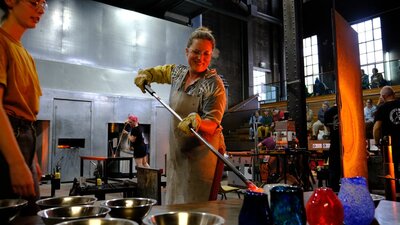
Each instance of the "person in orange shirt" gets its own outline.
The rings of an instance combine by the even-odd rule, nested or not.
[[[46,1],[40,0],[0,0],[0,7],[4,13],[1,19],[0,34],[0,152],[0,179],[2,183],[0,186],[0,199],[21,198],[28,199],[28,207],[24,208],[26,215],[35,215],[38,209],[35,202],[40,196],[38,183],[41,172],[37,162],[35,151],[35,146],[36,136],[33,124],[36,120],[39,109],[39,99],[42,94],[34,61],[32,57],[23,46],[21,40],[24,33],[29,29],[35,28],[38,23],[45,12],[47,7]]]

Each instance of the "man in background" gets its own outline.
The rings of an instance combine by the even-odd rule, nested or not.
[[[373,129],[373,135],[376,143],[380,143],[381,139],[386,136],[390,136],[391,138],[393,160],[395,172],[395,177],[400,179],[399,172],[400,144],[400,101],[395,98],[395,92],[391,86],[384,86],[380,92],[380,96],[379,103],[384,102],[378,108],[375,114],[375,121]],[[397,190],[399,187],[398,182],[397,184]]]
[[[369,76],[367,75],[363,69],[361,69],[361,77],[362,85],[362,89],[369,89],[370,87],[369,80]]]
[[[373,104],[372,99],[367,99],[366,101],[366,105],[364,108],[364,116],[366,131],[366,135],[367,139],[371,139],[373,138],[372,129],[373,131],[374,122],[374,118],[377,107]]]
[[[317,140],[317,136],[320,129],[324,129],[324,139],[329,138],[329,131],[325,125],[324,124],[325,119],[324,116],[325,112],[329,109],[329,103],[325,101],[326,102],[323,102],[321,107],[319,111],[318,112],[318,120],[313,124],[312,129],[312,135],[311,139],[316,140]]]

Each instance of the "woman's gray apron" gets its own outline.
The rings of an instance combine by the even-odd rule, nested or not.
[[[167,165],[167,181],[166,204],[172,204],[193,202],[208,201],[209,199],[217,162],[217,158],[211,150],[194,136],[185,136],[177,127],[179,122],[174,116],[171,122],[170,149],[168,156]],[[191,96],[182,91],[172,90],[170,98],[170,107],[183,118],[193,112],[198,112],[201,97],[195,96]],[[218,128],[214,135],[206,135],[200,133],[215,149],[219,149],[223,142],[222,129]],[[198,93],[196,91],[192,93]]]

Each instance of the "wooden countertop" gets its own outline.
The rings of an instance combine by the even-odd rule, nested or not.
[[[223,217],[226,220],[225,225],[238,225],[238,217],[242,204],[242,199],[229,199],[227,200],[221,200],[205,202],[186,204],[166,205],[158,206],[154,206],[150,212],[150,216],[151,215],[164,212],[175,211],[187,211],[206,212],[219,215]],[[387,225],[400,224],[400,202],[396,202],[384,200],[382,200],[376,209],[375,214],[375,218],[376,218],[372,224],[375,225]],[[19,217],[12,221],[11,225],[45,225],[39,216],[32,216],[30,217]]]

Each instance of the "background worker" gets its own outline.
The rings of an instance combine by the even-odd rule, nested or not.
[[[392,151],[395,174],[396,178],[400,178],[399,164],[400,158],[400,101],[395,98],[395,92],[392,87],[388,86],[384,86],[380,92],[380,97],[379,102],[382,103],[377,109],[375,116],[375,121],[373,129],[373,135],[376,143],[378,144],[383,137],[387,136],[391,136]],[[400,185],[396,181],[397,190],[399,191]]]
[[[250,125],[249,132],[249,138],[250,140],[254,140],[257,136],[255,130],[256,132],[258,128],[261,124],[261,122],[262,116],[260,115],[258,110],[256,110],[251,116],[249,120],[249,127]]]
[[[269,110],[265,109],[266,110],[262,110],[262,117],[261,115],[260,123],[257,129],[257,135],[258,141],[261,141],[268,136],[266,135],[271,131],[271,127],[273,119],[271,114]]]
[[[371,100],[370,98],[366,100],[366,103],[364,109],[364,118],[366,130],[366,138],[368,139],[372,139],[373,137],[373,133],[374,119],[377,108],[373,103],[372,98]]]
[[[268,132],[266,138],[262,140],[262,141],[258,143],[257,147],[261,150],[261,149],[265,149],[266,152],[273,150],[275,150],[276,144],[275,140],[274,139],[271,135],[271,132]],[[270,175],[277,174],[277,172],[276,157],[274,156],[266,155],[264,158],[264,162],[268,163],[268,177],[270,177]]]
[[[126,126],[126,130],[125,131],[128,135],[129,133],[128,137],[130,144],[130,150],[133,151],[133,155],[135,160],[136,166],[149,168],[150,167],[147,161],[147,157],[146,146],[144,141],[144,137],[142,129],[139,125],[138,117],[137,117],[133,115],[129,115],[128,120],[125,122],[130,126]]]
[[[314,115],[313,111],[312,110],[307,103],[306,108],[306,112],[307,128],[307,132],[308,134],[312,132],[313,119]]]
[[[324,120],[325,120],[324,116],[325,112],[329,109],[329,104],[326,100],[325,102],[323,102],[321,107],[318,112],[318,120],[315,122],[314,123],[312,127],[312,135],[311,139],[316,140],[317,140],[317,137],[319,130],[323,128],[324,129],[324,133],[323,138],[325,139],[329,138],[329,132],[328,128],[324,125]]]

